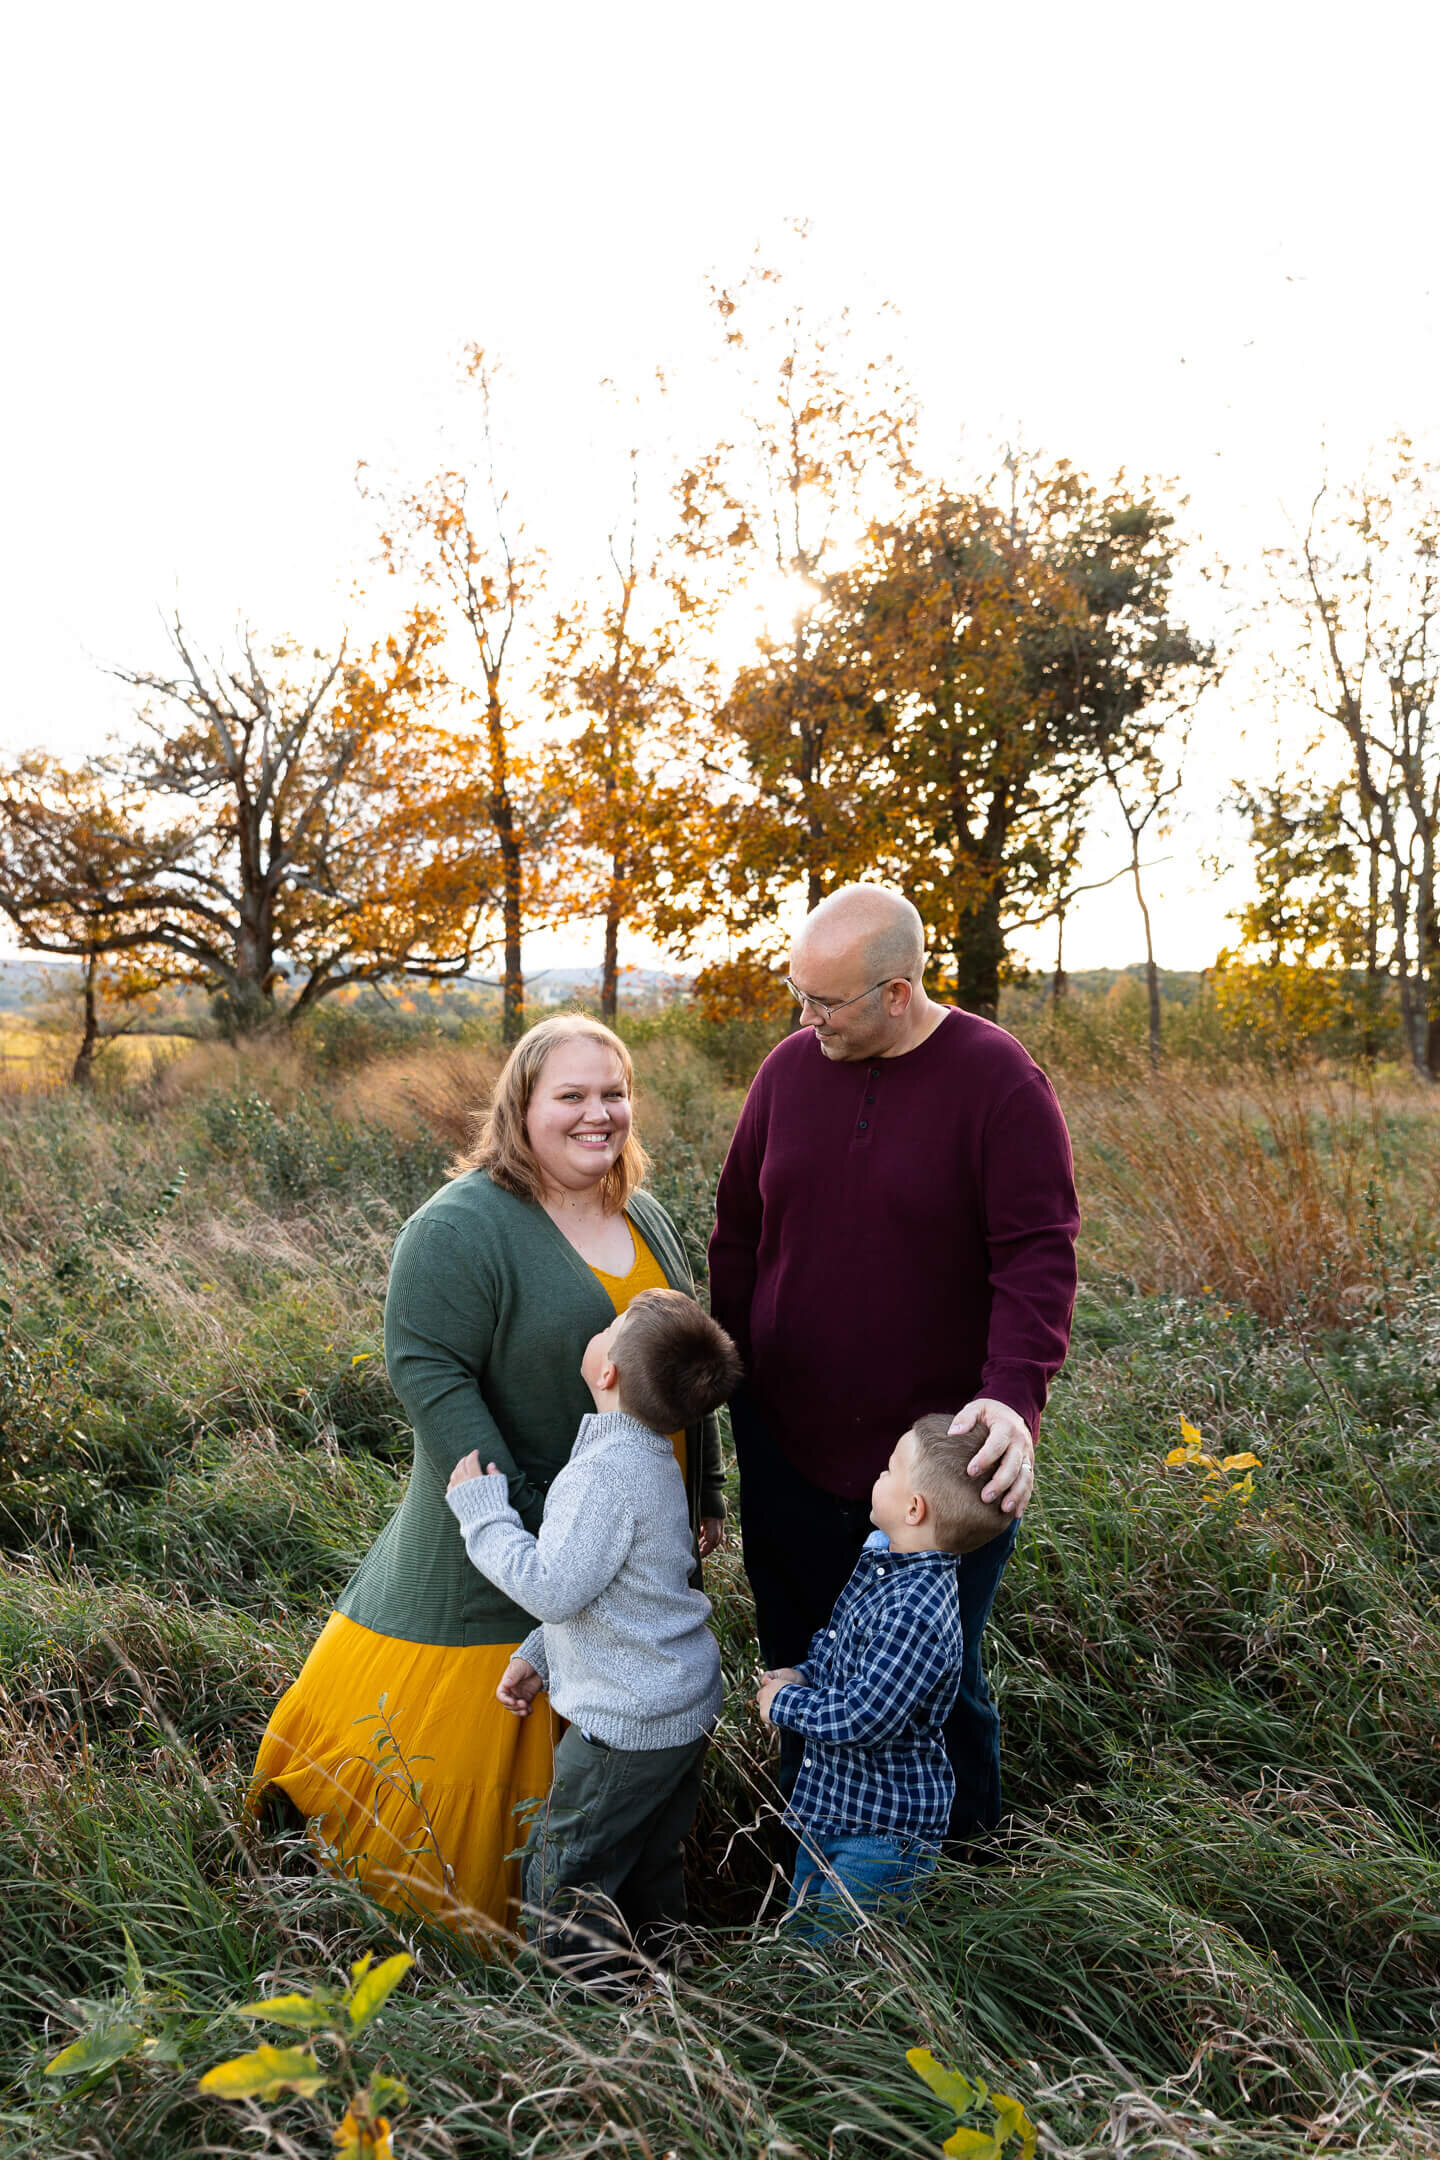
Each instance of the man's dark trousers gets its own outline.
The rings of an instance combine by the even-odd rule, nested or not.
[[[731,1420],[740,1472],[743,1559],[755,1598],[760,1649],[768,1667],[801,1664],[815,1632],[827,1620],[871,1530],[869,1498],[845,1499],[814,1486],[793,1467],[770,1437],[744,1387],[731,1403]],[[998,1714],[985,1681],[981,1655],[983,1631],[1019,1528],[1011,1529],[961,1560],[957,1580],[964,1644],[961,1690],[946,1729],[946,1748],[957,1783],[948,1836],[962,1842],[996,1826],[1002,1807]],[[803,1736],[781,1729],[780,1783],[787,1793],[793,1785],[803,1747]]]

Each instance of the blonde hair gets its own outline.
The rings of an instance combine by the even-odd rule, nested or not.
[[[925,1497],[934,1517],[937,1543],[941,1549],[962,1555],[978,1549],[1009,1528],[1013,1518],[1007,1515],[998,1499],[988,1502],[981,1499],[982,1480],[969,1477],[967,1466],[989,1433],[982,1423],[961,1436],[949,1433],[950,1413],[931,1413],[914,1420],[913,1486]]]
[[[529,1030],[512,1050],[496,1080],[488,1106],[479,1117],[474,1143],[449,1166],[452,1177],[474,1169],[486,1170],[495,1184],[523,1199],[543,1205],[546,1185],[525,1129],[528,1110],[544,1066],[553,1049],[576,1039],[592,1040],[614,1053],[621,1066],[627,1097],[633,1096],[633,1066],[626,1044],[604,1024],[581,1013],[548,1018]],[[606,1213],[621,1211],[647,1175],[649,1160],[632,1129],[621,1151],[599,1187]]]

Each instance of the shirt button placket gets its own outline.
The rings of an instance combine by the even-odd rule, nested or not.
[[[872,1065],[869,1069],[867,1091],[863,1099],[863,1106],[868,1107],[875,1105],[876,1098],[872,1088],[879,1075],[879,1066]],[[857,1129],[862,1134],[869,1129],[869,1118],[863,1116],[859,1119]]]

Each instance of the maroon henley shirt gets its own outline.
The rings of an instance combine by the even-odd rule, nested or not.
[[[814,1485],[848,1498],[866,1494],[898,1438],[916,1417],[986,1395],[1013,1408],[1036,1433],[1047,1390],[1066,1353],[1076,1285],[1074,1247],[1079,1221],[1069,1137],[1050,1082],[1013,1036],[980,1018],[952,1009],[924,1042],[905,1054],[862,1063],[826,1059],[809,1028],[795,1032],[769,1054],[750,1087],[721,1175],[710,1255],[711,1309],[740,1346],[755,1407],[783,1452]]]

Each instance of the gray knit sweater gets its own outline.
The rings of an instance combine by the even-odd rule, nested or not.
[[[530,1534],[509,1502],[503,1474],[470,1480],[447,1494],[473,1564],[540,1624],[516,1651],[543,1676],[555,1709],[589,1736],[622,1750],[675,1747],[698,1738],[714,1723],[723,1700],[719,1650],[707,1626],[711,1603],[688,1583],[694,1557],[684,1483],[669,1439],[620,1412],[584,1417],[570,1457],[550,1487],[538,1536]]]

